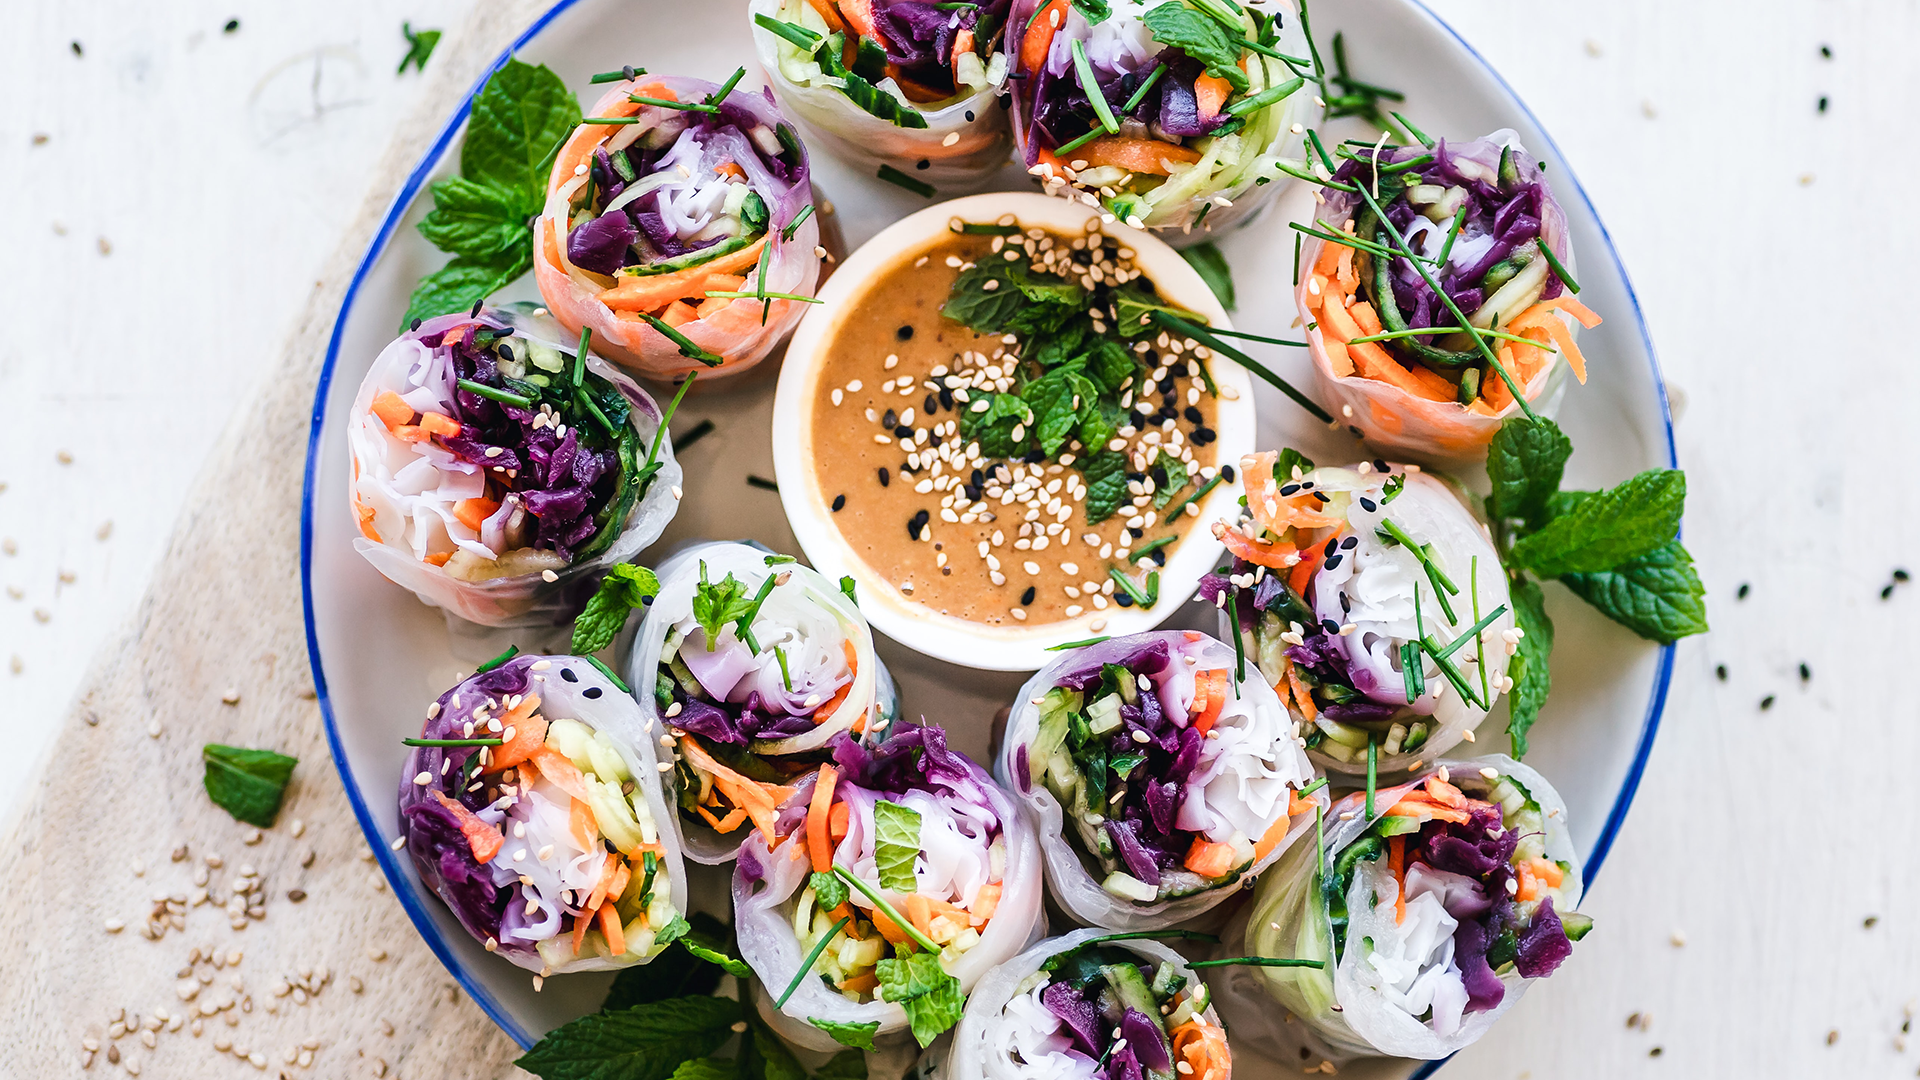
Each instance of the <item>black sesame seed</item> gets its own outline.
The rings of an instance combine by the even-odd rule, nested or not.
[[[918,510],[912,519],[915,526],[924,526],[930,521],[930,513],[925,509]]]
[[[1895,568],[1892,573],[1893,580],[1900,583],[1905,583],[1910,581],[1911,575],[1907,570],[1900,568]]]
[[[1020,600],[1021,605],[1024,606],[1032,604],[1036,596],[1036,591],[1035,587],[1030,585],[1023,593]]]
[[[930,415],[936,412],[939,406],[939,400],[934,394],[930,393],[925,397],[923,404],[923,411]]]
[[[1300,487],[1304,490],[1312,490],[1315,486],[1314,482],[1309,480],[1302,480],[1300,483]]]
[[[1339,624],[1330,619],[1324,619],[1320,625],[1329,635],[1338,635],[1340,628]]]
[[[998,106],[1003,112],[1010,110],[1012,103],[1012,98],[1010,93],[999,96],[997,100]]]
[[[913,326],[909,324],[904,324],[897,329],[896,334],[897,339],[901,341],[907,341],[913,338],[915,331]]]
[[[1350,550],[1357,546],[1358,540],[1357,535],[1350,535],[1341,542],[1341,546],[1342,550]]]
[[[1747,598],[1751,590],[1750,584],[1742,583],[1737,590],[1737,599],[1743,600]]]
[[[1775,700],[1775,695],[1766,695],[1760,702],[1759,706],[1762,711],[1767,710],[1771,708]]]
[[[954,400],[951,390],[947,388],[942,388],[938,394],[941,404],[944,408],[951,409],[954,407]]]
[[[1121,607],[1125,608],[1133,606],[1133,601],[1130,596],[1124,593],[1120,593],[1114,597],[1115,602]]]
[[[1192,442],[1202,445],[1210,444],[1217,438],[1216,434],[1212,429],[1203,426],[1195,429],[1191,436]]]
[[[1366,437],[1364,432],[1356,425],[1348,425],[1348,431],[1355,439],[1363,439]]]
[[[933,436],[930,441],[931,446],[936,449],[942,445],[944,437],[942,436]]]
[[[1800,678],[1803,682],[1811,679],[1811,670],[1807,663],[1803,662],[1798,665],[1798,673]]]
[[[1823,59],[1833,59],[1833,52],[1830,46],[1824,44],[1820,46],[1820,54]]]
[[[80,57],[84,56],[83,46],[79,41],[75,40],[70,43],[70,48],[72,52],[76,57]]]
[[[1391,468],[1388,463],[1383,460],[1374,460],[1373,465],[1375,470],[1382,473],[1386,473],[1391,472]]]
[[[484,304],[484,298],[476,300],[470,311],[470,318],[477,318]]]
[[[1234,468],[1230,465],[1222,465],[1220,471],[1221,475],[1223,475],[1226,482],[1231,483],[1235,482],[1236,476]]]
[[[419,330],[422,324],[422,319],[416,318],[410,322],[410,330],[416,332]]]
[[[1140,528],[1130,527],[1127,531],[1134,539],[1138,539],[1144,537],[1144,529]]]
[[[1377,508],[1377,504],[1372,500],[1363,496],[1358,500],[1365,511],[1370,512],[1374,512]]]
[[[1138,429],[1142,429],[1148,426],[1150,418],[1148,414],[1136,410],[1129,413],[1127,418],[1132,427]]]
[[[1719,681],[1725,682],[1728,678],[1728,667],[1724,664],[1716,665],[1715,674]]]
[[[577,682],[578,678],[572,669],[563,668],[561,671],[561,677],[568,682]]]
[[[974,111],[969,109],[964,112],[965,120],[969,123],[974,122],[976,118]]]
[[[1343,554],[1337,552],[1327,556],[1324,562],[1324,568],[1331,570],[1339,566],[1344,558]]]
[[[1279,495],[1282,497],[1288,497],[1296,493],[1301,489],[1301,485],[1294,483],[1289,483],[1279,488]]]
[[[1818,98],[1817,109],[1818,113],[1825,114],[1829,108],[1829,99],[1825,94]]]
[[[887,468],[882,467],[878,469],[878,478],[880,483],[883,488],[890,485],[890,473]]]
[[[1125,474],[1128,481],[1133,482],[1141,482],[1147,479],[1147,474],[1143,472],[1129,472]]]
[[[1338,538],[1331,538],[1326,543],[1323,549],[1323,556],[1331,556],[1339,550],[1339,542]]]
[[[916,162],[915,169],[924,171],[930,168],[930,159],[924,159],[924,158]]]
[[[894,428],[898,426],[898,420],[896,412],[892,409],[888,409],[883,415],[881,422],[881,426],[885,428]]]
[[[1047,460],[1047,455],[1042,451],[1038,449],[1034,449],[1029,451],[1022,459],[1024,463],[1033,464]]]
[[[1176,405],[1178,398],[1178,394],[1177,389],[1170,387],[1161,395],[1163,405]]]
[[[1888,584],[1880,591],[1880,599],[1887,600],[1892,597],[1895,587],[1893,584]]]
[[[898,425],[893,428],[893,434],[898,439],[911,439],[914,435],[914,431],[911,427],[904,425]]]
[[[602,696],[603,692],[600,687],[589,687],[583,690],[583,696],[589,699],[596,699]]]
[[[496,349],[501,360],[511,363],[514,361],[514,354],[510,347],[502,344]]]
[[[1157,548],[1148,555],[1156,565],[1163,567],[1166,565],[1166,548]]]
[[[228,20],[223,27],[223,32],[230,34],[236,32],[240,26],[240,21],[236,18]]]
[[[1204,422],[1204,414],[1197,406],[1189,405],[1185,409],[1183,414],[1187,420],[1196,424],[1200,424]]]
[[[978,486],[972,485],[964,485],[962,490],[969,502],[976,502],[980,500],[981,494],[981,490]]]
[[[976,468],[971,471],[970,478],[970,485],[975,488],[983,486],[985,477],[981,469]]]
[[[1311,493],[1318,501],[1324,504],[1331,502],[1331,498],[1323,492],[1315,491]]]
[[[1339,599],[1343,613],[1350,613],[1351,609],[1351,601],[1349,596],[1345,592],[1340,592]]]
[[[837,512],[842,510],[846,503],[846,498],[845,494],[838,494],[834,499],[832,505],[832,511]]]

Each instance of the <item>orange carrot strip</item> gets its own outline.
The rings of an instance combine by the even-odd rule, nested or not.
[[[444,438],[458,437],[462,429],[460,423],[439,413],[428,412],[422,414],[418,425],[421,429]]]
[[[532,713],[538,707],[539,699],[536,695],[526,695],[518,707],[501,717],[503,737],[510,728],[512,736],[495,749],[488,772],[496,772],[524,764],[545,743],[548,721]]]
[[[1275,569],[1285,569],[1297,554],[1292,544],[1269,544],[1249,540],[1237,529],[1216,522],[1215,536],[1235,555],[1249,562]]]
[[[1389,868],[1393,875],[1396,887],[1395,908],[1395,917],[1396,925],[1403,924],[1406,914],[1405,885],[1404,887],[1406,836],[1402,834],[1389,838]]]
[[[1170,164],[1193,164],[1199,161],[1201,155],[1193,149],[1151,139],[1107,134],[1095,139],[1072,152],[1072,160],[1085,160],[1090,167],[1113,166],[1133,173],[1167,175],[1171,173]]]
[[[757,782],[722,765],[700,746],[696,739],[690,736],[680,741],[680,751],[693,765],[712,776],[715,787],[724,792],[736,807],[745,810],[771,847],[776,843],[775,817],[778,807],[794,794],[792,787]]]
[[[609,954],[616,957],[622,955],[627,951],[624,936],[624,930],[614,903],[606,902],[598,910],[598,921],[608,945]]]
[[[839,6],[848,26],[863,37],[876,38],[876,33],[871,0],[839,0]]]
[[[591,927],[594,920],[594,913],[590,911],[583,911],[574,917],[574,921],[571,933],[571,943],[573,955],[579,955],[584,944],[585,935]]]
[[[500,504],[496,501],[482,497],[461,500],[454,505],[453,510],[455,518],[468,528],[478,531],[486,519],[499,509]]]
[[[828,822],[838,775],[833,765],[821,764],[815,783],[806,820],[807,847],[813,870],[819,873],[831,873],[833,849],[828,840]]]
[[[435,789],[431,793],[455,816],[463,836],[468,842],[476,863],[485,864],[495,857],[504,842],[504,838],[498,829],[481,820],[463,804]]]
[[[1540,302],[1534,306],[1562,310],[1572,315],[1584,328],[1591,329],[1601,324],[1602,318],[1571,295],[1564,293],[1554,299]]]
[[[1215,879],[1225,876],[1232,868],[1234,856],[1233,845],[1210,841],[1196,835],[1184,859],[1183,866],[1204,878]]]
[[[877,975],[871,970],[852,977],[837,985],[838,989],[851,992],[863,992],[875,989],[878,985]]]
[[[968,914],[969,922],[976,928],[989,922],[996,911],[1002,895],[1003,885],[999,882],[990,882],[981,886],[974,897]]]
[[[1025,30],[1019,49],[1020,71],[1031,74],[1037,72],[1046,61],[1057,27],[1057,23],[1064,23],[1069,10],[1069,0],[1050,0],[1043,9],[1037,12]]]
[[[723,834],[731,832],[747,819],[747,811],[737,807],[723,817],[717,816],[705,806],[695,806],[696,812],[701,816],[718,832]]]
[[[574,838],[578,841],[583,849],[589,849],[595,845],[598,834],[594,817],[589,804],[577,798],[571,802],[569,809],[569,826]]]
[[[767,242],[763,235],[758,241],[737,251],[719,256],[701,265],[670,273],[650,276],[623,276],[615,286],[599,294],[599,299],[611,309],[628,311],[650,311],[674,299],[694,294],[703,289],[709,278],[718,275],[734,275],[757,265],[760,250]]]
[[[1318,710],[1312,699],[1311,691],[1298,676],[1290,661],[1286,669],[1288,684],[1304,718],[1310,723],[1317,719]]]
[[[587,801],[588,795],[583,776],[567,757],[552,747],[543,745],[529,755],[529,760],[545,778],[573,798],[583,802]]]
[[[617,873],[619,867],[623,864],[619,855],[609,852],[603,862],[601,873],[583,906],[589,910],[597,909],[607,898],[608,891]]]
[[[1174,1028],[1172,1032],[1172,1042],[1176,1055],[1184,1059],[1191,1070],[1182,1076],[1182,1080],[1227,1080],[1231,1075],[1231,1051],[1223,1028],[1205,1022],[1204,1018],[1196,1017]]]
[[[1224,707],[1230,678],[1228,670],[1214,669],[1197,673],[1195,679],[1196,688],[1193,706],[1200,713],[1191,725],[1204,736],[1213,727]]]
[[[829,812],[828,829],[829,839],[836,845],[847,836],[849,825],[849,811],[847,805],[843,802],[835,802]]]
[[[396,393],[389,390],[383,390],[374,398],[371,408],[372,413],[381,420],[389,430],[411,423],[415,411]]]
[[[1556,888],[1560,887],[1564,881],[1564,871],[1557,862],[1543,858],[1536,858],[1528,861],[1527,865],[1535,876],[1541,879],[1549,886]]]
[[[1226,79],[1208,74],[1204,72],[1195,78],[1194,91],[1197,100],[1199,116],[1204,119],[1218,115],[1231,91],[1231,85]]]
[[[1536,326],[1546,330],[1567,360],[1577,379],[1584,385],[1586,378],[1586,363],[1582,354],[1565,324],[1558,318],[1545,312],[1533,318],[1533,312],[1547,305],[1539,304],[1509,326],[1510,330],[1517,326],[1527,330]]]

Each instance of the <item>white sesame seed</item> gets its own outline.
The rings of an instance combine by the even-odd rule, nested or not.
[[[434,779],[430,771],[423,770],[414,777],[414,783],[419,786],[426,786],[432,783]]]

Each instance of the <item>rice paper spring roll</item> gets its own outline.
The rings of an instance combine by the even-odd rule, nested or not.
[[[1299,796],[1315,777],[1293,719],[1259,677],[1237,680],[1233,649],[1196,631],[1161,631],[1121,637],[1063,654],[1026,683],[1012,708],[996,766],[998,779],[1020,795],[1036,821],[1053,897],[1067,913],[1087,924],[1117,929],[1159,929],[1194,919],[1229,897],[1242,880],[1265,869],[1312,824],[1312,807],[1326,795]]]
[[[561,148],[550,177],[546,205],[536,227],[535,276],[544,301],[574,335],[591,326],[597,350],[646,378],[666,381],[695,371],[735,374],[757,363],[791,331],[808,304],[791,296],[810,297],[820,277],[819,224],[814,215],[807,151],[766,93],[734,89],[710,109],[704,107],[721,87],[692,77],[640,75],[611,87],[588,115],[621,123],[583,123]],[[642,103],[634,98],[701,105],[694,110]]]
[[[1230,1080],[1232,1057],[1207,984],[1180,955],[1158,941],[1119,937],[1098,929],[1083,929],[1041,942],[988,974],[976,987],[953,1038],[942,1080],[1106,1080],[1110,1077],[1177,1077],[1181,1080]]]
[[[1149,230],[1177,245],[1251,219],[1289,179],[1279,161],[1297,154],[1302,140],[1294,129],[1315,117],[1314,89],[1279,59],[1232,42],[1241,38],[1290,55],[1305,56],[1308,44],[1288,5],[1272,16],[1253,7],[1167,0],[1114,0],[1104,18],[1090,19],[1088,6],[1061,0],[1014,0],[1010,25],[1022,28],[1009,79],[1015,140],[1023,163],[1049,191],[1100,206],[1130,226]],[[1229,33],[1214,19],[1231,16],[1239,30]]]
[[[421,738],[454,744],[414,747],[400,785],[399,804],[405,846],[424,882],[444,901],[471,935],[500,956],[540,974],[613,969],[647,963],[685,930],[687,892],[679,836],[641,711],[633,699],[595,665],[575,656],[523,655],[470,677],[442,694],[430,708]]]
[[[844,731],[833,740],[833,761],[817,768],[803,798],[783,809],[772,848],[755,832],[740,847],[734,878],[735,927],[741,955],[762,982],[761,1012],[789,1042],[829,1052],[857,1031],[887,1039],[912,1034],[923,1047],[958,1020],[963,999],[981,978],[1044,934],[1043,878],[1033,826],[1014,801],[978,764],[947,748],[943,728],[903,725],[878,744],[865,748]]]
[[[743,543],[704,543],[679,551],[657,569],[661,586],[633,642],[628,678],[658,738],[664,733],[673,743],[673,791],[689,857],[708,866],[730,861],[751,828],[772,839],[776,814],[797,792],[796,784],[831,756],[831,741],[843,731],[860,738],[885,728],[897,714],[897,690],[874,651],[871,631],[856,605],[833,583],[786,557]]]
[[[555,323],[514,309],[482,309],[476,315],[451,314],[423,321],[382,350],[360,386],[347,427],[353,465],[350,495],[359,531],[354,548],[386,577],[461,620],[495,628],[564,624],[586,601],[598,576],[613,564],[630,560],[660,536],[679,505],[671,493],[682,479],[656,403],[635,382],[595,356],[579,364],[576,346],[554,344]]]
[[[976,5],[940,5],[927,0],[753,0],[748,6],[757,58],[781,104],[799,121],[809,140],[869,177],[887,165],[954,195],[987,183],[1009,160],[1011,144],[1006,113],[998,101],[1010,62],[1005,48],[1010,0],[982,0]]]
[[[1201,595],[1222,608],[1224,624],[1241,633],[1244,653],[1303,724],[1304,741],[1314,761],[1332,772],[1364,775],[1371,745],[1381,774],[1417,769],[1455,747],[1484,720],[1497,696],[1512,684],[1505,673],[1521,632],[1514,625],[1507,579],[1486,532],[1450,486],[1412,467],[1363,462],[1352,468],[1319,468],[1291,452],[1248,455],[1240,464],[1247,498],[1241,521],[1215,527],[1235,559],[1230,572],[1210,574],[1201,584]]]
[[[1454,307],[1475,327],[1503,334],[1485,343],[1537,413],[1552,415],[1564,395],[1567,370],[1583,383],[1587,373],[1573,323],[1591,329],[1601,318],[1573,297],[1575,261],[1567,220],[1540,166],[1508,129],[1471,142],[1380,149],[1377,201],[1388,216],[1384,223],[1358,195],[1329,190],[1316,216],[1322,231],[1354,232],[1365,248],[1310,238],[1302,245],[1296,276],[1296,306],[1311,326],[1307,333],[1321,404],[1344,415],[1375,445],[1428,464],[1457,466],[1483,460],[1493,433],[1520,409],[1509,386],[1460,326]],[[1374,150],[1350,146],[1334,180],[1374,187]],[[1404,257],[1378,258],[1369,252],[1398,251],[1393,232],[1437,265],[1427,268],[1443,295]],[[1367,343],[1355,340],[1385,333],[1401,335]]]
[[[1338,1057],[1381,1055],[1426,1059],[1446,1057],[1472,1043],[1537,979],[1547,977],[1567,958],[1592,921],[1575,911],[1584,887],[1560,796],[1540,774],[1502,755],[1442,763],[1408,783],[1377,791],[1371,816],[1362,791],[1337,803],[1325,822],[1324,854],[1303,843],[1260,880],[1246,918],[1245,945],[1258,956],[1329,960],[1328,967],[1238,968],[1232,980],[1259,986]],[[1258,1045],[1271,1031],[1272,1006],[1256,996],[1222,994],[1229,1020]]]

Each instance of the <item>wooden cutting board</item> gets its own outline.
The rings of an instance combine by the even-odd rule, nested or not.
[[[430,81],[416,113],[398,129],[340,246],[321,271],[306,310],[278,350],[261,358],[273,370],[260,397],[232,421],[192,496],[131,625],[100,653],[18,817],[0,842],[0,874],[15,898],[0,914],[0,1044],[9,1050],[0,1074],[197,1076],[452,1077],[526,1076],[510,1064],[519,1051],[457,987],[414,930],[367,852],[327,750],[306,653],[298,561],[302,477],[313,395],[333,322],[352,272],[421,150],[501,50],[546,6],[546,0],[481,0],[465,25],[447,34],[427,67]],[[201,747],[208,741],[276,749],[301,759],[276,826],[263,832],[235,821],[209,801],[201,786]]]

